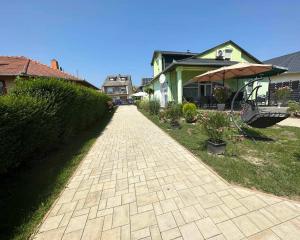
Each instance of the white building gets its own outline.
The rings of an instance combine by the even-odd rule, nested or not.
[[[292,89],[291,99],[300,102],[300,51],[292,53],[274,58],[273,58],[264,62],[264,63],[269,64],[271,64],[288,68],[288,71],[280,75],[271,77],[271,83],[269,87],[271,95],[271,99],[272,101],[274,91],[276,88],[284,86],[288,86]]]

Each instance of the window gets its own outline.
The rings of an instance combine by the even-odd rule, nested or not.
[[[6,93],[5,85],[4,81],[0,81],[0,95],[2,95]]]
[[[212,84],[210,83],[204,83],[206,84],[198,83],[193,83],[183,87],[183,96],[188,100],[192,99],[193,100],[199,99],[202,97],[208,97],[212,95]]]
[[[110,78],[109,80],[111,81],[115,81],[115,78]]]
[[[127,80],[126,77],[121,77],[121,81],[126,81]]]
[[[126,93],[126,87],[121,87],[120,90],[121,93]]]
[[[114,89],[112,88],[114,87],[107,87],[106,89],[108,94],[112,94]]]
[[[231,58],[231,57],[233,50],[228,48],[229,49],[225,49],[225,58],[226,60],[230,60]]]

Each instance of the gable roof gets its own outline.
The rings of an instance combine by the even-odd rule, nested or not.
[[[210,59],[192,58],[188,58],[182,60],[174,61],[175,64],[185,65],[208,66],[229,66],[237,63],[239,62],[227,60]]]
[[[127,86],[131,87],[132,85],[131,76],[129,75],[122,75],[118,74],[120,75],[111,75],[107,76],[102,86],[105,87],[122,86]],[[121,78],[126,78],[126,80],[121,80]],[[109,79],[113,78],[116,80],[111,80]]]
[[[26,57],[22,56],[0,56],[0,76],[28,76],[37,77],[35,76],[44,77],[50,77],[69,80],[76,82],[91,88],[98,89],[98,88],[94,86],[90,83],[85,80],[80,79],[72,75],[59,70],[51,68],[48,66]]]
[[[300,72],[300,51],[299,51],[297,52],[296,52],[288,54],[274,58],[264,61],[264,63],[269,64],[271,64],[281,66],[288,68],[288,72]]]
[[[159,78],[160,75],[165,73],[179,66],[188,66],[193,67],[197,66],[204,67],[214,67],[218,68],[219,67],[229,66],[239,63],[235,61],[224,60],[212,59],[207,59],[195,58],[191,57],[181,60],[173,61],[168,67],[155,76],[154,77],[153,79],[146,84],[145,85],[145,86],[149,84]]]
[[[221,48],[222,46],[230,44],[241,50],[241,52],[242,52],[247,55],[258,63],[262,63],[261,61],[248,52],[233,41],[232,40],[228,40],[228,41],[222,43],[209,49],[202,52],[196,55],[195,57],[198,57],[203,55],[215,49],[216,48]]]
[[[157,53],[161,53],[163,55],[175,55],[186,56],[187,58],[190,57],[197,55],[199,53],[194,53],[187,51],[188,52],[175,51],[171,51],[159,50],[155,50],[153,53],[152,59],[151,61],[151,65],[153,65],[154,60]]]

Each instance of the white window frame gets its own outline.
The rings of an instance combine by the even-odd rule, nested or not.
[[[233,50],[232,48],[226,48],[224,51],[224,59],[229,60],[230,60],[232,56]]]
[[[201,86],[204,86],[204,96],[208,96],[212,96],[212,93],[213,89],[212,88],[213,84],[211,83],[198,83],[197,85],[191,86],[185,86],[182,88],[191,89],[197,89],[197,97],[202,97],[200,93],[201,93]],[[207,94],[207,91],[206,86],[209,86],[207,85],[211,86],[211,90],[210,95]]]

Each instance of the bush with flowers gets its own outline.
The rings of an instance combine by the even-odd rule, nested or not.
[[[211,142],[216,143],[220,143],[224,142],[224,136],[225,130],[229,127],[230,123],[229,124],[229,119],[226,113],[218,112],[206,112],[202,114],[201,118],[202,124],[201,124],[203,129]]]
[[[282,104],[286,103],[289,98],[291,94],[291,89],[287,86],[283,86],[285,87],[281,87],[275,90],[275,94],[277,102],[284,103]]]

